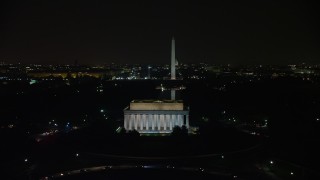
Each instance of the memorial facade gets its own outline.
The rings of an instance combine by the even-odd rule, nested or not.
[[[135,100],[130,103],[130,106],[124,109],[124,128],[127,130],[136,130],[140,133],[172,133],[173,127],[178,126],[180,127],[185,126],[189,129],[189,110],[185,108],[182,101],[170,100],[163,101],[157,100]]]

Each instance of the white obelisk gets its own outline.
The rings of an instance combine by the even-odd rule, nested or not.
[[[171,80],[175,80],[176,78],[175,65],[176,65],[175,50],[175,41],[173,36],[172,40],[171,49]]]
[[[173,36],[172,40],[171,49],[171,80],[175,80],[176,79],[175,64],[176,66],[175,50],[175,41]],[[175,100],[175,90],[173,89],[171,89],[171,100]]]

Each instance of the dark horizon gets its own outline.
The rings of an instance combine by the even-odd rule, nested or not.
[[[170,43],[173,35],[176,40],[176,55],[179,62],[184,63],[194,63],[203,62],[213,64],[231,64],[235,65],[252,64],[280,64],[320,64],[319,47],[319,29],[316,25],[318,14],[315,5],[307,2],[291,3],[274,1],[266,2],[255,1],[237,2],[215,2],[211,4],[192,3],[186,2],[182,4],[177,2],[167,3],[123,3],[95,1],[42,1],[32,0],[27,2],[11,1],[4,2],[1,9],[0,20],[1,27],[0,60],[8,63],[39,64],[73,64],[76,59],[79,64],[170,64]]]

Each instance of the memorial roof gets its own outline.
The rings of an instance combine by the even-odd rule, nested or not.
[[[181,100],[163,100],[151,99],[149,100],[132,100],[131,103],[183,103],[183,101]]]

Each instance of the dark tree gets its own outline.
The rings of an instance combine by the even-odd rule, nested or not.
[[[181,131],[182,135],[188,135],[188,130],[186,126],[184,124],[181,128]]]
[[[119,132],[120,135],[126,134],[126,129],[123,127],[122,127]]]
[[[128,133],[129,135],[135,137],[139,137],[140,135],[140,133],[136,130],[130,130]]]
[[[172,133],[170,134],[173,136],[179,136],[179,137],[183,136],[187,136],[188,134],[188,128],[187,130],[186,126],[178,127],[180,126],[175,126],[173,129]]]

